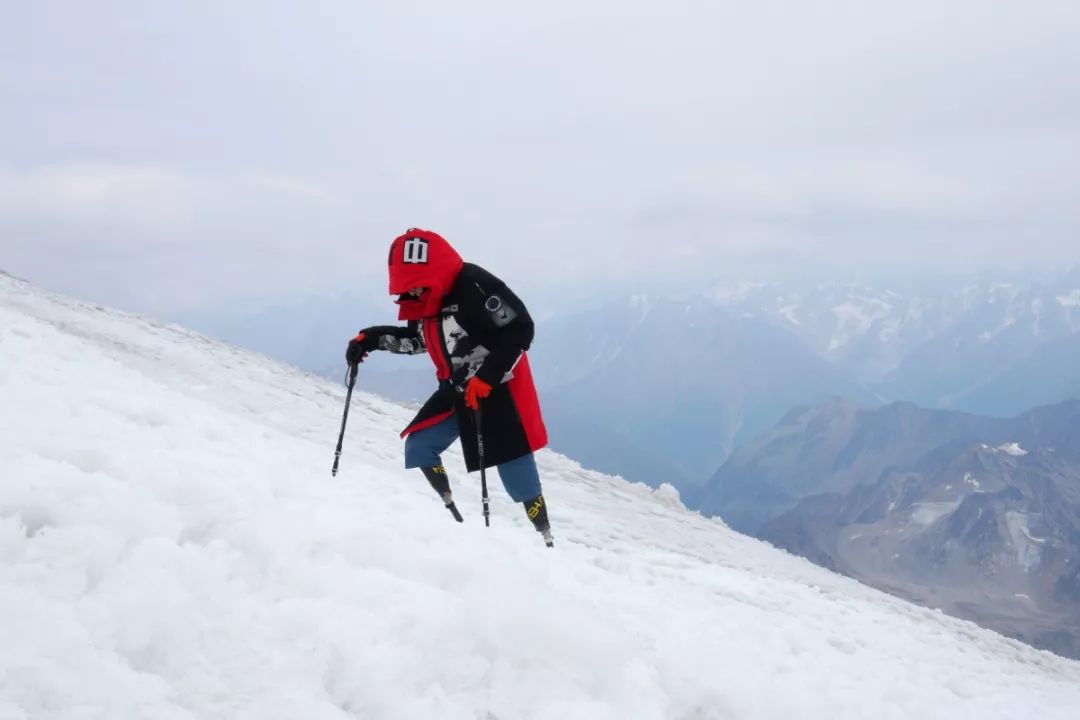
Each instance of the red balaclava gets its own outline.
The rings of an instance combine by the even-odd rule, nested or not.
[[[441,307],[443,298],[452,286],[463,265],[462,259],[444,238],[434,232],[413,228],[393,240],[389,255],[389,292],[393,295],[402,296],[415,288],[425,288],[425,292],[417,299],[399,298],[399,320],[416,320],[437,315]]]

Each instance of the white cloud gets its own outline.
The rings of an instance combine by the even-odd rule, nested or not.
[[[0,263],[57,286],[82,273],[57,261],[63,248],[96,268],[102,293],[125,287],[127,300],[146,303],[147,286],[158,304],[205,302],[347,284],[355,273],[376,273],[388,239],[410,224],[443,230],[470,257],[532,284],[679,277],[733,263],[892,262],[913,255],[922,263],[970,263],[973,257],[1036,262],[1078,258],[1080,166],[1065,159],[1080,156],[1080,53],[1074,51],[1080,4],[1045,0],[1025,3],[965,0],[895,4],[834,2],[553,2],[525,5],[486,1],[461,4],[328,2],[309,7],[277,2],[147,4],[112,0],[88,6],[18,5],[0,29],[0,155],[8,168],[0,173]]]

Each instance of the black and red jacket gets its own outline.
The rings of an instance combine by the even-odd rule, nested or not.
[[[403,432],[402,437],[456,415],[467,470],[479,469],[475,414],[464,405],[463,389],[474,374],[494,388],[482,402],[485,448],[485,464],[488,468],[528,454],[547,445],[547,436],[526,353],[533,340],[534,324],[524,304],[501,280],[479,266],[463,262],[441,236],[428,231],[412,230],[395,240],[390,253],[391,292],[398,295],[414,287],[430,288],[422,300],[410,308],[403,305],[400,315],[409,325],[376,327],[366,330],[379,336],[379,347],[390,352],[416,354],[426,351],[435,363],[439,387]]]

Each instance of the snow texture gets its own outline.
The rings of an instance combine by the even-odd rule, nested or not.
[[[828,344],[828,352],[833,352],[848,344],[851,339],[866,334],[875,323],[888,317],[892,309],[891,305],[877,298],[865,297],[853,297],[831,309],[837,320],[836,334],[831,338]]]
[[[1056,297],[1059,304],[1063,307],[1069,308],[1074,307],[1080,307],[1080,289],[1075,289],[1067,293]]]
[[[1017,442],[1010,442],[999,445],[995,450],[1016,457],[1024,456],[1028,454],[1028,451],[1024,450]]]
[[[929,526],[953,512],[960,504],[959,500],[953,501],[931,502],[918,503],[914,505],[911,517],[911,521],[916,524],[925,527]]]
[[[1037,538],[1032,535],[1029,525],[1029,519],[1027,514],[1009,510],[1006,514],[1006,525],[1010,538],[1011,543],[1017,554],[1017,563],[1029,573],[1038,563],[1041,555],[1041,547],[1045,542],[1045,538]]]
[[[523,514],[494,484],[492,528],[479,521],[478,478],[465,476],[457,450],[446,459],[465,524],[454,523],[418,473],[402,470],[400,430],[410,412],[362,392],[355,394],[339,477],[329,474],[344,396],[342,387],[189,332],[46,293],[0,274],[0,718],[321,719],[366,718],[733,718],[1074,718],[1080,703],[1080,665],[861,586],[684,510],[669,488],[656,491],[588,471],[556,454],[541,452],[540,463],[556,535],[556,549],[547,550]]]
[[[778,308],[777,311],[781,316],[791,324],[797,326],[802,325],[796,314],[800,307],[800,304],[789,304]]]

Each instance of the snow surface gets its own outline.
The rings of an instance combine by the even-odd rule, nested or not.
[[[1030,572],[1039,562],[1042,550],[1041,546],[1046,542],[1044,538],[1038,538],[1033,536],[1030,529],[1029,516],[1020,512],[1010,511],[1005,514],[1007,530],[1010,536],[1011,543],[1017,554],[1017,561],[1024,570]]]
[[[797,304],[789,304],[778,308],[777,311],[783,318],[793,325],[798,326],[802,324],[795,313],[800,309],[801,305],[796,303]]]
[[[738,281],[737,282],[717,285],[707,290],[705,294],[715,305],[726,305],[743,301],[753,292],[767,286],[764,282]]]
[[[914,523],[924,527],[931,525],[954,511],[960,504],[959,500],[952,501],[926,502],[914,504],[910,520]]]
[[[890,304],[877,298],[857,296],[850,296],[846,301],[833,307],[832,312],[837,321],[836,332],[830,340],[827,348],[828,352],[833,352],[847,345],[853,336],[858,337],[865,335],[876,322],[888,317],[893,308]]]
[[[52,295],[0,274],[0,718],[232,718],[308,720],[351,718],[1016,718],[1074,718],[1080,703],[1080,665],[859,585],[684,510],[671,490],[653,491],[593,472],[550,452],[539,455],[557,541],[549,551],[494,481],[492,528],[479,521],[478,478],[465,476],[458,451],[446,458],[466,524],[454,524],[419,474],[402,470],[400,430],[410,411],[361,392],[354,399],[340,475],[328,474],[345,391],[339,386],[189,332]]]
[[[1027,455],[1028,451],[1023,449],[1017,442],[1011,442],[1007,443],[1004,443],[996,447],[995,450],[1013,456],[1018,457]]]
[[[1080,289],[1075,289],[1070,292],[1056,297],[1059,304],[1063,307],[1069,308],[1074,307],[1080,307]]]

